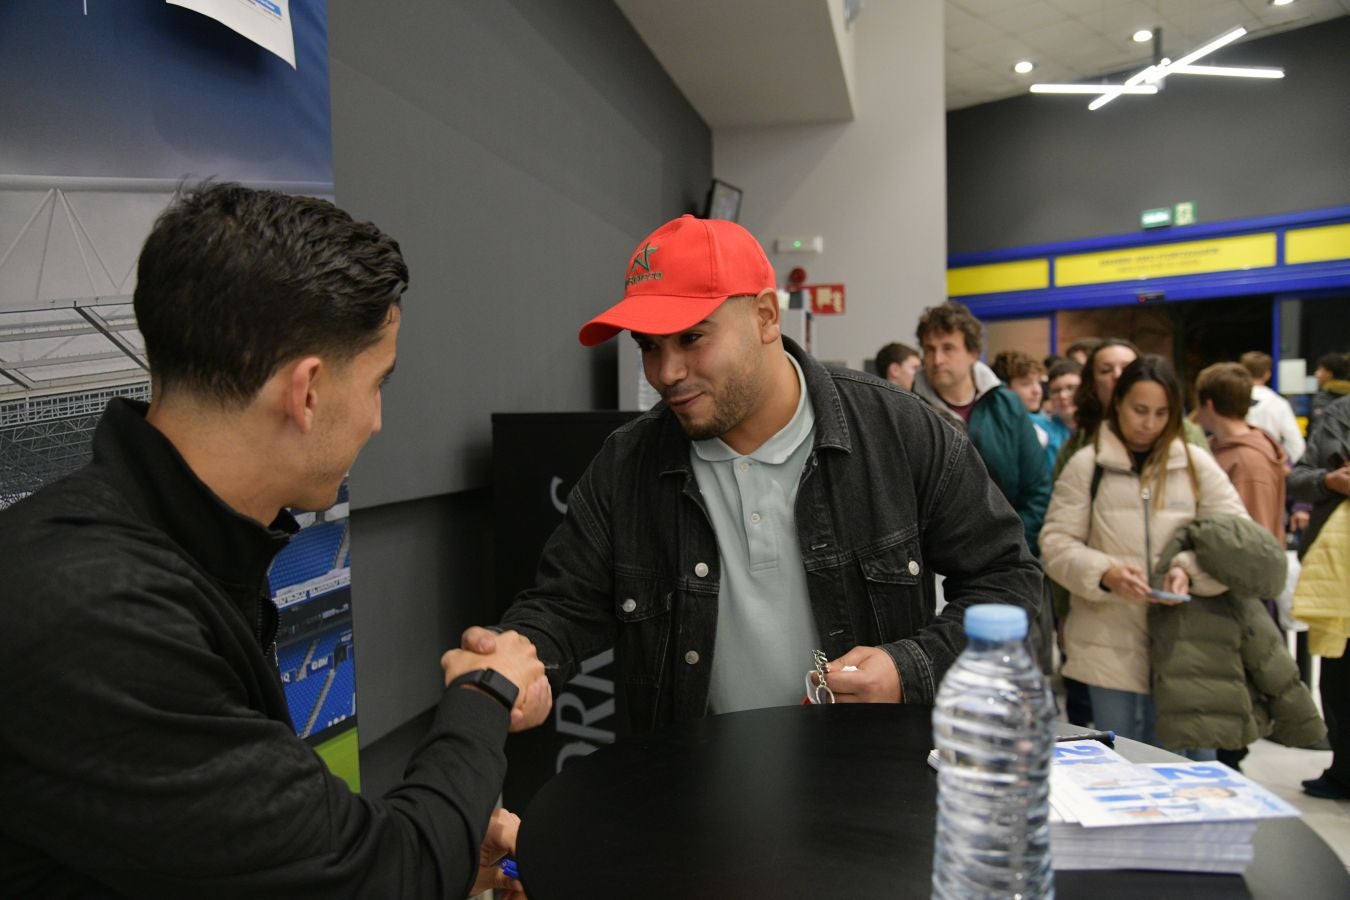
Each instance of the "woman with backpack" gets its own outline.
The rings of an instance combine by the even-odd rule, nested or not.
[[[1178,528],[1200,518],[1218,514],[1247,515],[1239,496],[1210,453],[1191,447],[1185,438],[1181,388],[1170,364],[1160,356],[1146,355],[1135,359],[1119,374],[1102,422],[1089,442],[1068,461],[1054,488],[1041,540],[1045,567],[1051,577],[1070,591],[1071,601],[1065,632],[1065,675],[1089,685],[1095,725],[1129,738],[1157,744],[1155,708],[1150,689],[1149,605],[1182,603],[1192,590],[1206,596],[1221,594],[1226,588],[1197,566],[1193,552],[1184,551],[1165,561],[1157,558]],[[1213,759],[1212,751],[1193,755]]]

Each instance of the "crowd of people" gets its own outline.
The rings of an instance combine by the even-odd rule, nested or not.
[[[985,367],[981,325],[965,305],[951,301],[924,310],[916,331],[919,348],[889,343],[875,359],[878,376],[925,399],[947,421],[966,430],[995,482],[1022,518],[1029,547],[1039,555],[1050,582],[1053,640],[1068,720],[1168,748],[1193,758],[1240,766],[1248,745],[1263,735],[1293,747],[1334,749],[1332,766],[1302,785],[1311,796],[1350,800],[1350,708],[1343,621],[1350,613],[1341,560],[1350,548],[1350,513],[1339,511],[1350,492],[1350,355],[1333,353],[1318,359],[1306,438],[1289,401],[1270,388],[1272,357],[1258,350],[1206,367],[1194,377],[1192,404],[1171,362],[1120,337],[1076,340],[1061,356],[1038,359],[1020,350],[1003,350]],[[1307,686],[1310,668],[1304,648],[1321,657],[1321,716]],[[1288,629],[1300,629],[1298,659],[1288,651]]]

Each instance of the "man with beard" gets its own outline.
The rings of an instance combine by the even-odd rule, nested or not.
[[[975,602],[1007,602],[1037,612],[1042,575],[1022,539],[1021,521],[991,481],[966,437],[945,424],[915,395],[855,371],[825,368],[782,334],[774,273],[756,239],[735,223],[684,216],[651,233],[629,259],[624,299],[580,329],[581,343],[596,345],[627,329],[640,348],[646,377],[664,401],[611,435],[569,496],[567,514],[545,547],[535,586],[522,592],[501,623],[533,640],[557,690],[573,675],[578,662],[612,645],[616,648],[617,685],[635,731],[714,713],[799,703],[814,649],[830,659],[827,684],[838,701],[932,703],[940,680],[963,646],[963,611]],[[488,653],[494,638],[488,629],[473,628],[464,634],[465,648]],[[944,574],[946,607],[935,613],[932,572]]]

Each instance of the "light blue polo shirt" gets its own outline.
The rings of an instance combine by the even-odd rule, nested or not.
[[[810,606],[805,573],[795,525],[794,504],[803,467],[811,451],[815,420],[799,364],[788,355],[800,385],[799,403],[790,422],[751,454],[742,456],[718,438],[692,442],[691,464],[717,536],[721,564],[715,649],[711,675],[710,712],[717,713],[799,703],[804,695],[804,675],[812,666],[812,651],[818,647],[818,634]]]

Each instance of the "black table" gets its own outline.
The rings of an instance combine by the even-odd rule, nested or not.
[[[621,741],[574,761],[539,791],[525,812],[516,855],[530,900],[577,898],[714,898],[929,897],[936,808],[936,778],[925,759],[932,745],[929,708],[884,704],[773,708],[713,717]],[[1244,876],[1142,871],[1057,872],[1057,897],[1129,898],[1350,898],[1350,877],[1332,850],[1303,821],[1287,819],[1262,823],[1255,841],[1256,857]],[[1117,749],[1136,762],[1175,759],[1170,753],[1124,740]]]

